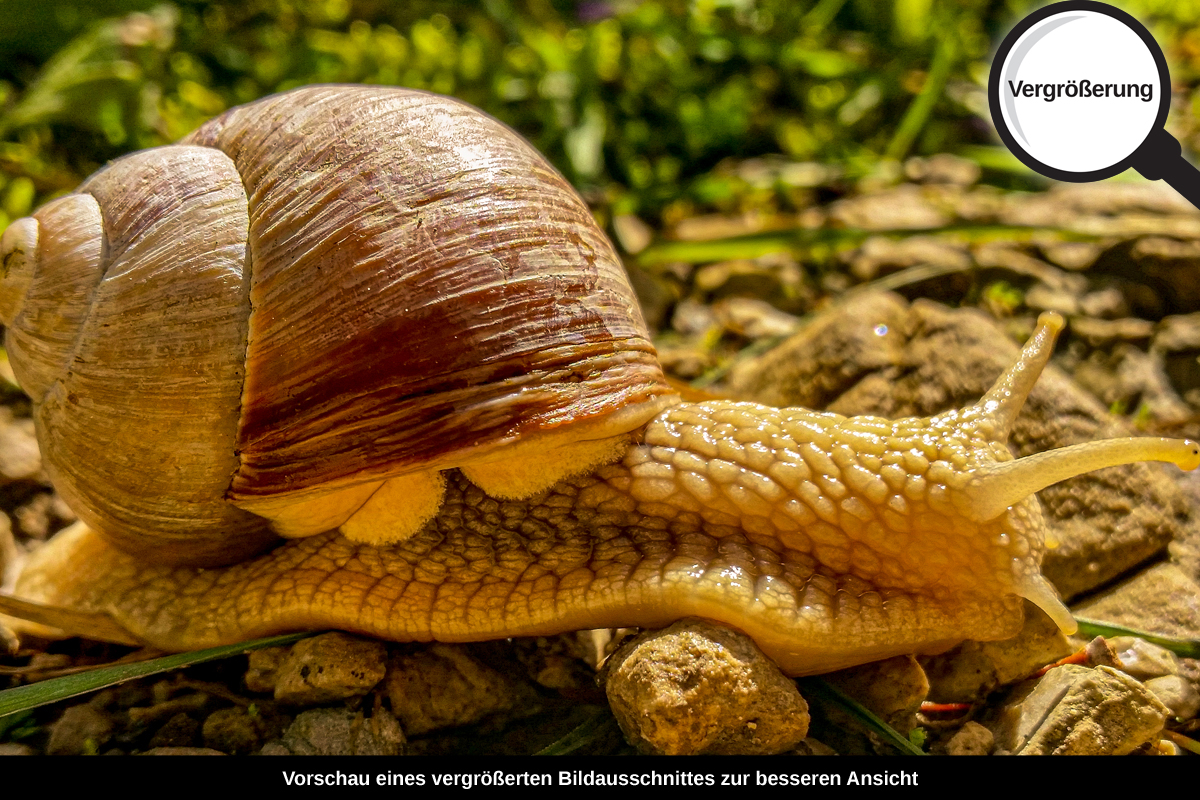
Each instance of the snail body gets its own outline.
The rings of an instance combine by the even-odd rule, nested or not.
[[[83,521],[37,552],[17,585],[25,599],[108,616],[137,639],[169,649],[191,649],[284,630],[336,627],[399,640],[464,641],[615,625],[652,626],[699,615],[741,628],[792,674],[819,672],[898,654],[936,649],[965,638],[996,639],[1016,633],[1027,597],[1069,630],[1071,618],[1039,571],[1046,532],[1034,491],[1097,467],[1153,458],[1195,468],[1200,452],[1191,442],[1153,439],[1099,441],[1015,461],[1005,445],[1012,423],[1051,351],[1062,320],[1047,315],[1019,359],[977,405],[925,419],[887,420],[729,402],[681,403],[663,377],[619,260],[575,193],[518,135],[466,105],[426,93],[375,87],[311,87],[231,110],[176,145],[127,156],[5,232],[0,302],[14,368],[31,397],[49,474]]]

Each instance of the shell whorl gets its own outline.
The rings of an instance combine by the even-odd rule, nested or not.
[[[519,135],[467,105],[429,93],[375,87],[309,87],[230,110],[176,145],[125,156],[6,232],[0,299],[15,371],[35,401],[35,417],[50,477],[83,519],[128,549],[167,561],[209,564],[236,561],[273,541],[267,522],[234,506],[242,500],[305,494],[418,470],[458,466],[465,454],[487,453],[530,432],[586,423],[644,403],[648,420],[670,394],[620,262],[575,191]]]

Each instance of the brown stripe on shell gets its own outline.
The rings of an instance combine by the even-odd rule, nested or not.
[[[580,198],[537,152],[509,128],[458,101],[411,90],[344,86],[301,89],[230,112],[204,126],[185,141],[221,148],[234,160],[248,191],[253,272],[246,386],[238,447],[243,461],[233,483],[232,498],[264,496],[455,462],[455,455],[509,439],[527,430],[601,418],[631,403],[670,394],[620,261]]]

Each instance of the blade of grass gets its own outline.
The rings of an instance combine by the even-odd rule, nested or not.
[[[1134,636],[1172,651],[1179,656],[1189,658],[1200,658],[1200,640],[1170,637],[1106,622],[1076,616],[1075,619],[1079,626],[1079,634],[1091,636]]]
[[[565,735],[533,754],[538,756],[568,755],[574,753],[587,746],[619,732],[616,720],[606,708],[597,712]]]
[[[956,34],[952,27],[948,26],[942,29],[924,85],[906,111],[885,152],[886,157],[899,161],[905,157],[929,119],[938,100],[941,96],[951,73],[958,52]]]
[[[856,719],[866,728],[875,733],[901,753],[907,755],[927,755],[923,751],[863,706],[821,678],[810,677],[798,680],[801,693],[807,696],[816,697],[839,706]]]
[[[131,680],[201,663],[235,656],[257,649],[288,644],[314,635],[318,632],[303,632],[254,640],[231,645],[172,655],[141,662],[104,666],[88,672],[48,680],[0,692],[0,717],[30,709]]]

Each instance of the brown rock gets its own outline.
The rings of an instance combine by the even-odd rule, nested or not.
[[[1161,563],[1151,567],[1083,602],[1073,609],[1077,615],[1154,633],[1187,638],[1200,638],[1200,586],[1177,566],[1170,563]]]
[[[807,706],[793,682],[762,654],[750,639],[737,632],[699,620],[683,620],[661,631],[644,633],[622,646],[605,667],[604,676],[609,703],[628,740],[643,751],[658,754],[765,754],[785,752],[797,746],[807,735],[809,720]]]
[[[217,710],[208,716],[203,724],[201,732],[205,746],[228,754],[245,755],[255,751],[265,737],[264,722],[261,718],[249,714],[245,707],[232,707]]]
[[[52,725],[46,751],[50,755],[75,755],[99,752],[101,747],[108,742],[114,732],[115,724],[109,715],[88,705],[81,705],[67,708],[57,721]]]
[[[193,747],[165,747],[154,747],[140,754],[150,756],[220,756],[227,754],[211,748]]]
[[[10,408],[0,406],[0,481],[7,482],[32,479],[41,471],[41,459],[32,418],[15,419]]]
[[[855,277],[864,281],[905,268],[925,264],[933,265],[953,270],[968,270],[972,264],[971,258],[964,248],[932,236],[914,236],[897,239],[884,236],[872,236],[864,241],[860,248],[849,255],[850,268]]]
[[[1133,678],[1109,667],[1088,668],[1069,665],[1053,669],[1006,705],[994,730],[998,746],[1008,752],[1024,755],[1125,755],[1158,738],[1169,711],[1152,693]]]
[[[177,713],[170,718],[151,738],[148,744],[152,748],[167,748],[190,747],[195,743],[201,730],[201,723],[184,713]]]
[[[930,200],[928,195],[920,187],[910,184],[904,184],[890,190],[872,193],[837,201],[830,207],[829,216],[832,221],[845,227],[872,230],[897,230],[930,229],[943,227],[951,221],[950,215]]]
[[[299,714],[276,746],[269,750],[264,747],[265,754],[281,754],[280,745],[289,753],[297,755],[403,755],[406,742],[400,723],[385,708],[377,707],[370,717],[365,717],[362,711],[354,711],[343,708],[325,708],[308,710]]]
[[[473,724],[488,718],[505,716],[521,706],[535,702],[535,694],[527,684],[499,672],[476,659],[461,645],[434,644],[426,649],[411,653],[394,653],[389,662],[384,684],[392,709],[407,735],[412,736],[445,727]]]
[[[386,672],[387,648],[382,642],[360,638],[339,632],[331,632],[297,642],[278,669],[274,692],[275,699],[282,704],[301,706],[328,703],[368,693],[382,680]]]
[[[278,670],[286,660],[291,651],[291,646],[284,646],[258,649],[250,652],[248,668],[243,679],[249,692],[274,693],[278,678]]]
[[[1151,691],[1170,711],[1172,717],[1182,720],[1189,720],[1196,716],[1200,709],[1200,693],[1190,681],[1179,675],[1168,675],[1144,681],[1145,687]]]
[[[984,726],[974,721],[967,721],[951,738],[946,744],[944,752],[948,755],[989,755],[994,748],[995,738],[992,732]]]
[[[1139,637],[1129,636],[1111,637],[1107,641],[1115,653],[1120,665],[1117,668],[1135,678],[1144,681],[1154,678],[1180,674],[1181,667],[1179,658],[1169,650]]]
[[[1027,678],[1041,668],[1070,654],[1073,650],[1066,638],[1046,615],[1026,601],[1024,626],[1019,634],[1011,639],[992,642],[967,641],[944,654],[921,658],[930,682],[930,698],[936,702],[978,702],[1000,687]]]
[[[824,675],[827,681],[858,702],[899,732],[906,735],[918,724],[916,715],[929,693],[930,685],[923,669],[914,656],[899,656]]]

